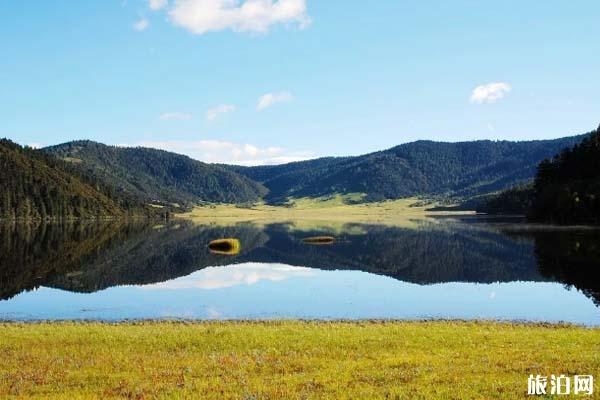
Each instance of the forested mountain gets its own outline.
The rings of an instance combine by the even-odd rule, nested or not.
[[[121,217],[131,214],[146,214],[150,210],[145,210],[142,204],[132,199],[111,192],[109,188],[95,182],[88,177],[75,171],[66,163],[40,151],[22,147],[4,138],[0,143],[0,179],[2,190],[0,194],[0,219],[55,219]]]
[[[47,148],[40,151],[24,148],[6,140],[1,142],[2,191],[0,217],[29,219],[60,218],[91,218],[149,212],[148,204],[153,203],[181,210],[202,202],[245,203],[265,199],[271,202],[279,202],[291,197],[315,197],[341,193],[366,193],[366,201],[398,198],[417,195],[468,198],[498,191],[533,180],[539,162],[581,142],[587,135],[552,140],[519,142],[497,141],[483,141],[452,143],[421,141],[405,144],[387,150],[356,157],[326,158],[276,166],[246,167],[206,164],[181,155],[155,149],[115,147],[89,141],[76,141]],[[589,213],[598,216],[598,132],[582,144],[541,165],[536,185],[538,209],[557,206],[566,215],[575,215],[577,219],[589,219]],[[522,205],[523,192],[516,191],[506,194],[515,205]],[[496,206],[502,206],[506,200],[501,200]],[[558,212],[553,218],[562,218]]]
[[[367,193],[367,200],[391,199],[417,195],[435,195],[465,197],[498,191],[531,180],[534,176],[539,162],[582,140],[585,135],[551,140],[513,142],[507,141],[480,141],[453,143],[422,141],[405,144],[387,150],[356,157],[327,158],[274,166],[246,167],[228,167],[262,183],[270,190],[267,199],[277,201],[287,197],[320,196],[336,193]]]
[[[206,164],[181,155],[160,150],[145,148],[130,148],[110,146],[90,141],[77,141],[46,148],[46,152],[69,162],[78,169],[94,176],[96,180],[103,182],[116,188],[121,192],[138,198],[148,203],[176,203],[182,206],[197,204],[203,201],[208,202],[240,203],[258,200],[266,193],[266,189],[259,183],[219,166]]]
[[[585,223],[600,224],[600,127],[580,143],[570,148],[565,149],[553,158],[541,162],[535,179],[533,199],[530,215],[531,219],[549,222],[574,224],[579,223]]]

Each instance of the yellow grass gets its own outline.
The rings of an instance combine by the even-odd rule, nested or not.
[[[236,255],[240,253],[241,249],[241,244],[239,240],[234,238],[226,238],[214,240],[209,243],[209,247],[210,251],[214,254],[227,255]]]
[[[329,226],[337,224],[343,225],[347,223],[374,223],[410,227],[415,226],[414,220],[442,214],[438,212],[430,212],[426,211],[432,204],[424,205],[422,201],[416,198],[409,198],[379,202],[352,204],[347,204],[349,200],[359,200],[363,195],[358,194],[338,195],[326,198],[303,198],[290,200],[287,206],[272,206],[261,203],[246,207],[224,204],[198,206],[190,212],[178,216],[204,224],[233,224],[241,222],[267,223],[288,221],[298,227],[312,228],[319,225],[325,225]]]
[[[360,399],[383,398],[419,399],[505,399],[525,398],[529,374],[590,374],[600,378],[600,331],[576,327],[507,324],[480,322],[241,322],[188,323],[145,322],[116,324],[85,323],[0,324],[0,397],[52,399],[103,398],[161,399],[172,398],[207,399]]]

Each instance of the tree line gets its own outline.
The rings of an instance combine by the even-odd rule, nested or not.
[[[600,127],[580,143],[570,148],[565,149],[553,158],[542,161],[539,165],[534,183],[534,192],[532,204],[530,211],[530,219],[565,224],[585,223],[590,224],[600,224]]]
[[[121,195],[109,187],[94,181],[91,177],[74,170],[68,163],[38,150],[21,146],[6,139],[0,139],[0,179],[2,190],[0,194],[0,219],[9,220],[45,220],[68,219],[97,219],[121,217],[156,215],[154,211],[132,198]]]
[[[539,163],[535,177],[531,184],[517,186],[485,198],[476,205],[478,211],[494,214],[518,213],[526,215],[530,221],[561,224],[600,224],[600,127],[595,131],[591,132],[579,143],[564,149],[552,158],[545,159]]]

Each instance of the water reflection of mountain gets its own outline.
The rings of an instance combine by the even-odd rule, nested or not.
[[[334,246],[309,246],[301,242],[302,237],[319,235],[324,231],[291,232],[283,226],[271,226],[268,232],[270,240],[266,246],[255,250],[252,254],[252,261],[282,263],[329,270],[342,269],[363,271],[388,276],[399,280],[422,284],[429,284],[445,282],[476,282],[487,283],[501,281],[527,280],[532,281],[544,279],[537,271],[531,243],[511,239],[497,231],[472,227],[461,224],[423,224],[420,229],[404,229],[378,225],[366,227],[364,234],[341,234]]]
[[[0,243],[0,298],[8,298],[24,290],[30,290],[39,286],[49,286],[77,292],[92,292],[117,285],[154,283],[181,277],[206,267],[251,262],[277,263],[331,270],[358,270],[388,276],[399,280],[421,284],[449,282],[478,282],[541,281],[556,280],[579,288],[598,301],[598,288],[594,286],[598,279],[586,279],[596,272],[600,253],[593,234],[579,234],[560,232],[508,235],[493,225],[452,222],[424,223],[418,230],[383,226],[354,226],[337,235],[338,240],[333,246],[312,246],[301,242],[304,237],[330,233],[325,230],[297,231],[283,224],[260,227],[245,224],[229,227],[203,227],[181,222],[164,226],[106,224],[102,225],[47,225],[34,228],[4,226]],[[212,239],[237,236],[242,244],[242,253],[233,257],[216,256],[207,251],[207,243]]]
[[[92,292],[114,286],[122,285],[147,284],[161,282],[190,274],[207,266],[227,265],[231,260],[226,257],[211,254],[206,245],[215,238],[236,237],[245,245],[240,254],[244,255],[252,249],[262,246],[269,238],[261,231],[250,226],[239,226],[216,229],[203,229],[183,223],[146,229],[141,231],[119,246],[108,248],[93,261],[83,265],[74,273],[53,277],[45,285],[78,292]]]
[[[105,249],[118,247],[137,232],[144,230],[145,226],[131,225],[122,225],[106,223],[96,224],[63,224],[21,225],[8,224],[0,225],[0,298],[4,299],[9,298],[23,291],[34,289],[56,277],[70,274],[93,262]]]
[[[549,232],[539,232],[535,234],[535,253],[538,259],[540,272],[545,276],[569,286],[578,288],[589,297],[593,298],[596,305],[600,306],[600,231],[583,232],[568,231],[560,234]]]

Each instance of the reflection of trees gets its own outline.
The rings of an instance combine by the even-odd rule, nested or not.
[[[41,286],[51,286],[71,291],[91,292],[119,285],[154,283],[189,274],[208,265],[225,265],[232,259],[211,255],[206,246],[209,241],[220,235],[239,237],[246,244],[242,254],[265,242],[266,238],[263,233],[255,228],[241,226],[229,228],[203,229],[184,223],[153,227],[145,222],[134,224],[107,223],[103,224],[42,224],[37,226],[27,225],[0,225],[0,299],[6,299],[26,290],[31,290]]]
[[[70,273],[81,265],[86,263],[107,248],[117,245],[137,231],[144,229],[142,225],[121,225],[117,223],[65,224],[52,224],[28,225],[6,224],[0,225],[0,299],[9,298],[25,290],[35,289],[54,277]]]
[[[270,239],[267,245],[252,252],[252,261],[275,262],[331,270],[337,269],[358,270],[387,276],[404,281],[423,284],[446,282],[480,282],[487,283],[499,281],[528,280],[544,280],[536,271],[531,242],[514,240],[494,230],[459,224],[445,225],[432,224],[418,229],[406,229],[382,226],[370,226],[365,228],[367,234],[340,234],[335,245],[316,247],[303,244],[300,238],[326,233],[321,231],[298,232],[288,231],[281,226],[272,226],[268,231]]]
[[[593,299],[596,305],[600,306],[600,231],[575,232],[571,231],[561,232],[539,232],[535,234],[535,253],[538,261],[540,272],[547,277],[578,289]]]
[[[600,253],[598,233],[550,232],[519,234],[507,234],[489,225],[448,222],[423,225],[418,229],[361,225],[359,229],[348,228],[344,234],[337,233],[337,242],[330,246],[311,246],[302,242],[302,238],[330,233],[326,229],[317,231],[295,231],[284,225],[272,225],[262,228],[247,224],[225,227],[212,226],[204,227],[182,222],[154,227],[145,223],[121,225],[115,223],[99,224],[45,225],[31,227],[2,226],[0,232],[0,298],[6,299],[24,290],[29,290],[43,285],[79,292],[91,292],[119,285],[156,283],[188,275],[204,267],[253,262],[278,263],[330,270],[358,270],[391,277],[399,280],[422,284],[450,282],[494,282],[555,280],[577,287],[598,301]],[[211,254],[206,245],[212,240],[227,237],[239,238],[243,249],[238,256],[226,257]]]
[[[210,266],[226,265],[241,257],[266,242],[268,238],[262,231],[247,225],[219,228],[204,228],[185,223],[179,223],[145,231],[141,234],[131,238],[117,247],[106,251],[84,266],[79,274],[58,276],[48,282],[49,286],[77,292],[91,292],[119,285],[156,283],[188,275],[200,269]],[[239,238],[242,244],[240,256],[230,258],[212,254],[207,247],[212,239],[234,237]]]

